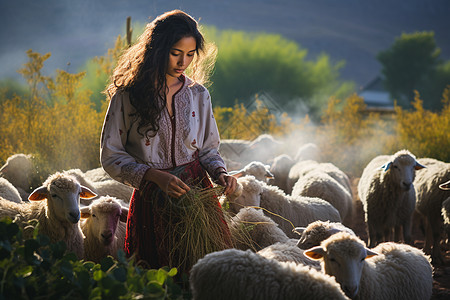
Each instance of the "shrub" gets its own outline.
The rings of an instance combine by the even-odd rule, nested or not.
[[[182,290],[180,285],[176,284],[174,280],[177,270],[164,268],[158,269],[143,269],[125,258],[123,251],[119,252],[119,257],[117,261],[110,256],[105,258],[98,264],[89,261],[77,260],[75,254],[66,252],[64,242],[51,244],[46,236],[36,233],[33,239],[26,240],[22,239],[22,229],[9,219],[0,220],[0,276],[1,280],[0,289],[0,299],[135,299],[139,298],[152,299],[180,299],[189,297],[189,292]]]

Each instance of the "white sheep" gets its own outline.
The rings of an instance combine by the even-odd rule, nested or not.
[[[248,250],[227,249],[222,251],[210,253],[196,263],[190,272],[190,286],[194,300],[203,300],[210,299],[223,300],[272,299],[348,299],[333,278],[316,270],[293,263],[285,263],[263,257]]]
[[[285,154],[280,155],[275,157],[272,162],[270,169],[270,171],[273,175],[273,179],[268,179],[268,184],[277,186],[286,193],[289,193],[287,187],[287,183],[289,172],[291,168],[295,163],[295,161],[289,155]]]
[[[304,249],[302,249],[297,246],[298,240],[296,239],[290,239],[285,242],[278,242],[263,249],[256,253],[268,259],[272,259],[276,260],[280,262],[293,262],[297,264],[300,264],[311,267],[315,269],[320,270],[320,263],[316,261],[308,259],[304,254]]]
[[[20,203],[22,202],[22,198],[17,189],[17,188],[12,185],[7,179],[0,177],[0,197],[13,202]]]
[[[425,219],[425,229],[426,235],[424,251],[432,257],[433,263],[437,264],[441,264],[445,261],[440,250],[440,243],[443,236],[441,234],[444,221],[442,215],[443,202],[449,197],[449,193],[439,188],[440,183],[450,180],[450,164],[437,160],[426,158],[418,159],[419,163],[427,167],[416,172],[416,176],[414,181],[414,185],[416,192],[416,209]]]
[[[242,250],[250,249],[256,251],[260,250],[268,246],[278,242],[286,242],[290,239],[286,235],[271,218],[265,216],[262,210],[249,207],[239,209],[241,210],[227,222],[231,233],[234,248]]]
[[[89,206],[81,208],[81,228],[85,236],[84,243],[84,258],[98,263],[103,258],[110,255],[117,259],[117,253],[119,249],[123,250],[124,246],[128,208],[121,206],[120,202],[113,197],[102,196],[98,199],[94,200]]]
[[[30,194],[29,199],[32,203],[26,203],[18,204],[4,199],[0,200],[0,217],[8,216],[16,220],[21,227],[25,228],[24,233],[25,237],[31,238],[33,230],[29,230],[28,222],[32,220],[38,220],[39,233],[49,236],[51,242],[64,241],[69,252],[73,252],[80,258],[84,256],[83,243],[83,235],[79,225],[80,213],[79,206],[80,202],[80,198],[92,198],[98,196],[85,187],[80,185],[75,178],[58,172],[49,176],[42,186],[36,189]]]
[[[284,143],[278,141],[272,136],[268,134],[263,134],[251,141],[241,140],[221,140],[219,147],[219,151],[224,158],[241,163],[245,165],[254,160],[263,162],[263,163],[267,164],[269,160],[279,154],[280,150]]]
[[[63,172],[65,173],[74,176],[82,185],[87,187],[95,193],[100,196],[111,196],[122,200],[128,203],[130,200],[134,189],[131,187],[115,180],[109,180],[94,182],[88,179],[80,169],[71,169]],[[89,205],[89,202],[84,201],[82,204]]]
[[[363,206],[365,214],[365,220],[368,226],[369,247],[373,247],[380,242],[392,240],[392,232],[395,228],[395,241],[401,241],[400,233],[403,232],[403,238],[406,243],[411,244],[411,231],[412,215],[414,211],[416,200],[414,186],[415,171],[424,167],[416,161],[415,156],[407,150],[402,150],[392,155],[384,155],[378,156],[371,160],[368,165],[364,169],[358,185],[358,194]]]
[[[342,223],[325,221],[316,221],[311,223],[306,227],[299,227],[295,228],[295,232],[299,234],[300,236],[296,245],[301,249],[307,249],[311,248],[315,246],[319,246],[322,241],[327,239],[332,235],[343,231],[356,236],[356,234],[349,228],[343,225]]]
[[[307,173],[303,176],[301,176],[295,184],[292,191],[292,196],[316,197],[325,200],[334,206],[338,210],[342,220],[345,225],[351,225],[353,213],[353,202],[352,197],[348,190],[332,177],[326,173],[320,170],[315,170]]]
[[[244,152],[248,150],[248,147],[251,141],[236,139],[221,139],[219,147],[219,151],[224,159],[227,159],[234,162],[242,163],[243,160],[242,160]]]
[[[236,198],[233,194],[220,201],[230,202],[230,207],[236,214],[242,206],[256,206],[264,208],[264,213],[275,221],[286,234],[289,238],[297,238],[296,234],[291,230],[298,226],[306,226],[310,223],[319,220],[337,222],[341,221],[339,213],[331,204],[324,200],[318,198],[304,197],[294,197],[287,195],[278,187],[269,185],[261,181],[256,180],[253,176],[245,176],[238,179],[238,187],[236,193],[241,194]]]
[[[5,163],[0,169],[0,176],[8,180],[18,191],[23,201],[27,200],[28,197],[31,191],[31,186],[30,182],[32,175],[33,170],[32,155],[27,154],[18,153],[20,154],[15,154],[9,157]]]
[[[229,174],[237,178],[248,175],[254,176],[256,179],[262,181],[267,182],[267,180],[273,178],[274,176],[270,171],[270,166],[261,162],[257,161],[252,161],[243,168],[239,170],[234,171],[230,171]]]
[[[312,160],[304,160],[298,162],[293,165],[289,171],[287,182],[287,192],[291,193],[294,186],[299,179],[304,176],[310,172],[315,171],[321,171],[329,175],[339,183],[353,196],[353,194],[349,177],[341,170],[338,167],[331,163],[320,163],[316,161]]]
[[[84,174],[86,178],[93,182],[97,182],[102,181],[112,180],[112,179],[106,172],[102,167],[97,167],[99,168],[92,169],[85,172]]]
[[[380,244],[372,250],[366,248],[364,242],[357,237],[346,232],[341,232],[331,236],[319,246],[306,250],[304,254],[313,259],[321,259],[322,271],[329,275],[334,276],[347,296],[353,299],[381,299],[385,300],[412,299],[422,300],[430,298],[432,294],[433,276],[433,270],[428,257],[420,250],[408,245],[389,242]]]
[[[298,162],[307,160],[320,161],[321,157],[319,148],[316,144],[312,143],[309,143],[302,145],[297,151],[294,158],[294,159],[297,163]]]

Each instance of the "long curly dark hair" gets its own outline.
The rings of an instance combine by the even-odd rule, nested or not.
[[[146,26],[145,30],[135,43],[122,54],[115,68],[106,92],[111,96],[118,92],[125,91],[129,93],[131,103],[135,109],[135,116],[139,120],[138,131],[141,135],[154,136],[159,129],[159,122],[162,110],[166,107],[165,95],[168,88],[166,82],[166,76],[170,50],[172,46],[184,37],[193,37],[196,41],[196,60],[192,63],[195,70],[199,64],[199,52],[204,52],[205,42],[203,35],[199,31],[197,22],[189,15],[179,10],[173,10],[159,16]]]

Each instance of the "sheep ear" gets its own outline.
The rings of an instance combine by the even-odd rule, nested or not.
[[[8,165],[4,165],[1,169],[0,167],[0,173],[3,174],[7,174],[8,169]]]
[[[296,233],[300,235],[302,235],[302,234],[305,230],[307,228],[303,227],[296,227],[292,230],[295,234]]]
[[[90,199],[96,197],[97,195],[88,188],[84,186],[81,186],[81,189],[80,198],[85,199]]]
[[[231,171],[230,170],[229,175],[236,177],[234,178],[239,178],[245,175],[245,172],[242,170],[238,170],[240,171]]]
[[[419,169],[427,168],[425,166],[416,161],[415,170],[421,170]]]
[[[270,171],[266,171],[265,177],[271,179],[275,178],[274,177],[274,176]]]
[[[87,206],[85,207],[80,208],[81,218],[84,219],[89,218],[91,215],[90,208]]]
[[[374,252],[367,248],[366,249],[366,254],[367,254],[366,258],[369,258],[374,256],[379,255],[378,253]]]
[[[440,185],[439,184],[439,188],[443,190],[450,190],[450,181],[444,183]]]
[[[317,246],[304,251],[304,255],[309,258],[313,260],[318,260],[322,258],[325,254],[326,253],[322,247],[318,246]]]
[[[392,162],[389,162],[380,167],[380,169],[384,170],[385,172],[388,171],[392,164]]]
[[[127,220],[129,209],[124,207],[122,207],[121,210],[120,221],[125,222],[127,222]]]
[[[46,187],[42,186],[36,189],[29,195],[28,200],[33,201],[41,201],[48,198],[48,191]]]

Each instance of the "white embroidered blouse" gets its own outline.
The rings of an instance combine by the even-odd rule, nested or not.
[[[226,166],[218,151],[220,140],[217,126],[214,117],[209,93],[207,89],[201,85],[184,76],[184,82],[182,87],[173,97],[174,108],[172,121],[166,108],[163,110],[159,123],[160,127],[155,137],[146,137],[137,132],[138,122],[134,116],[130,116],[135,110],[130,101],[127,92],[118,92],[112,97],[104,121],[101,138],[101,149],[100,153],[102,168],[114,179],[137,189],[141,186],[144,174],[149,168],[168,169],[194,161],[198,155],[201,165],[215,181],[220,171],[226,171]]]

